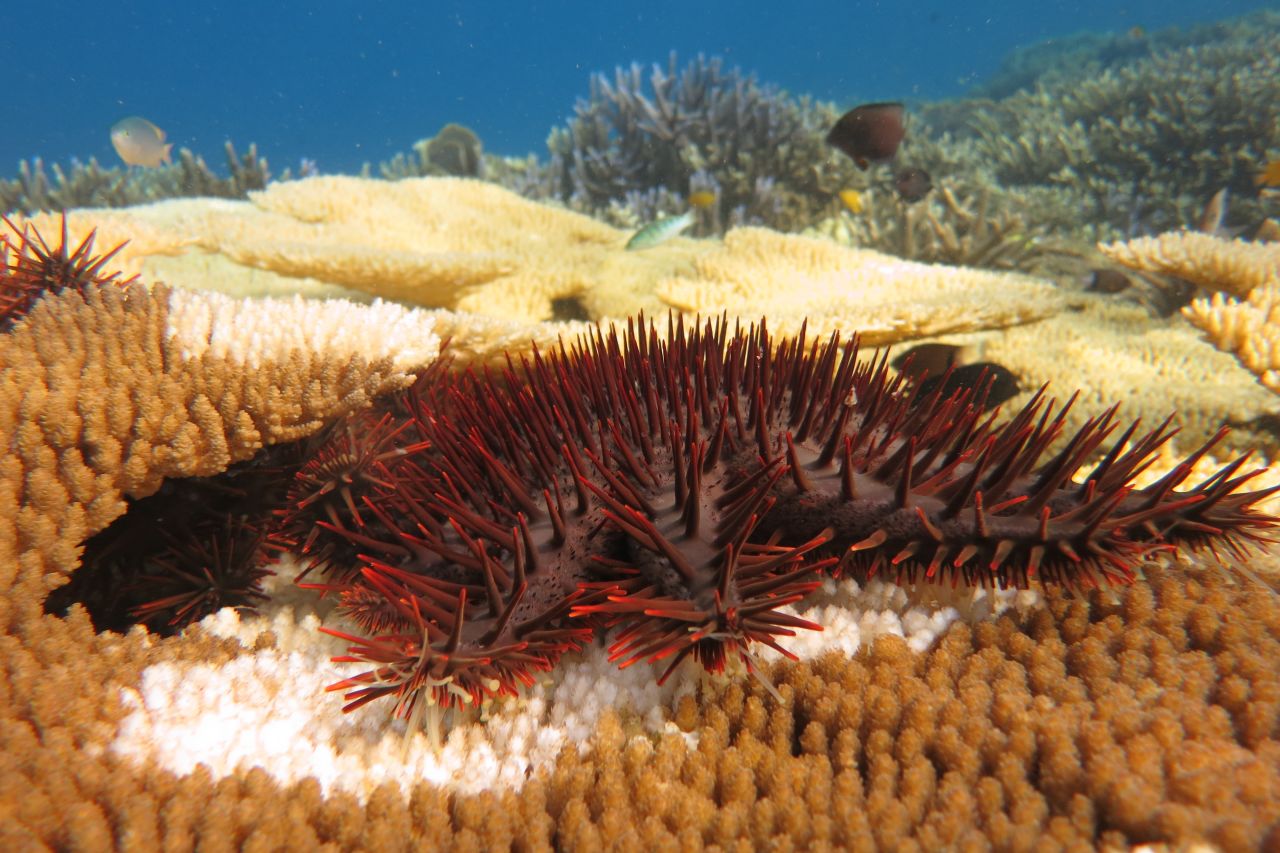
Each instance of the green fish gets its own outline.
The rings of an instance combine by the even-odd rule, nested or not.
[[[644,226],[633,235],[625,246],[626,250],[639,250],[653,247],[661,244],[693,225],[695,215],[694,210],[690,209],[680,215],[658,219]]]

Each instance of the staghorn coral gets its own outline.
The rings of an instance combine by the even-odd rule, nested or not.
[[[1205,40],[1193,45],[1153,49],[1149,55],[1100,71],[1085,69],[1039,83],[1033,91],[1020,91],[998,102],[972,102],[966,112],[976,145],[1000,182],[1012,186],[1053,186],[1084,221],[1095,224],[1101,239],[1138,236],[1140,229],[1167,230],[1196,221],[1203,206],[1223,187],[1231,191],[1234,218],[1244,223],[1263,219],[1252,180],[1268,154],[1280,146],[1280,127],[1276,123],[1274,106],[1280,95],[1280,15],[1265,10],[1224,31],[1205,30]]]
[[[1051,229],[1045,224],[1029,224],[1029,214],[1014,212],[1009,194],[990,184],[967,192],[944,184],[923,203],[905,204],[883,190],[870,190],[864,196],[864,210],[860,215],[841,211],[805,232],[829,237],[843,244],[876,249],[910,260],[982,268],[1032,270],[1045,255],[1071,251],[1046,240]]]
[[[589,98],[579,101],[567,127],[554,129],[547,143],[551,156],[543,181],[524,184],[537,197],[558,199],[580,210],[600,215],[632,195],[664,190],[681,209],[699,181],[717,194],[714,218],[702,225],[706,234],[734,224],[759,224],[790,231],[811,222],[815,207],[823,207],[854,171],[851,164],[830,158],[821,137],[837,114],[832,107],[790,98],[783,92],[735,69],[726,70],[721,59],[699,56],[680,69],[673,52],[665,70],[656,63],[650,71],[646,88],[645,69],[639,64],[616,69],[612,81],[604,74],[592,75]],[[645,215],[676,212],[658,208],[645,211]]]
[[[229,178],[220,178],[212,172],[201,157],[184,148],[179,151],[177,163],[152,169],[103,168],[92,158],[85,164],[73,160],[69,172],[56,164],[52,165],[53,179],[49,178],[39,157],[20,163],[20,177],[11,181],[0,180],[0,212],[29,214],[39,211],[54,211],[80,207],[123,207],[169,198],[196,196],[244,198],[250,190],[263,189],[271,178],[266,159],[258,155],[256,145],[251,144],[245,154],[238,155],[232,143],[228,140],[225,145]],[[290,173],[287,169],[279,180],[290,180]]]
[[[1110,259],[1131,269],[1177,277],[1210,291],[1222,291],[1231,296],[1245,298],[1255,287],[1280,285],[1280,243],[1252,242],[1239,239],[1228,240],[1218,236],[1190,231],[1169,232],[1155,237],[1140,237],[1125,242],[1099,245],[1099,250]]]
[[[1244,299],[1232,298],[1222,293],[1195,300],[1183,310],[1184,316],[1205,334],[1215,347],[1236,357],[1242,366],[1255,376],[1262,385],[1274,393],[1280,394],[1280,284],[1268,284],[1253,288]]]

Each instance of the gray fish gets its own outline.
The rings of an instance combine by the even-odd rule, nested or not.
[[[650,248],[661,244],[688,228],[694,223],[695,217],[694,209],[690,209],[676,216],[662,218],[645,225],[632,236],[626,245],[626,250],[638,250]]]
[[[164,163],[169,163],[172,144],[165,144],[165,132],[151,122],[143,118],[135,116],[122,119],[111,128],[110,136],[113,146],[123,161],[131,166],[157,167]]]

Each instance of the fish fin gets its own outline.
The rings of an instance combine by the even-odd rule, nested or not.
[[[161,158],[161,161],[166,164],[171,164],[172,161],[171,156],[172,143],[168,143],[164,145],[163,154]]]

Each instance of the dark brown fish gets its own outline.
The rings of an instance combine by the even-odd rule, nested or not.
[[[849,156],[860,169],[865,170],[873,163],[891,161],[905,135],[903,104],[896,102],[886,102],[861,105],[843,114],[826,136],[826,142]]]
[[[904,373],[914,382],[919,382],[928,377],[936,377],[942,375],[950,368],[962,363],[963,346],[940,343],[923,343],[915,346],[899,354],[891,363],[894,368]]]
[[[926,170],[918,168],[908,168],[899,172],[895,177],[894,187],[903,202],[912,203],[922,200],[933,188],[931,177]]]
[[[1094,269],[1091,274],[1089,281],[1085,289],[1089,292],[1112,294],[1122,292],[1130,286],[1130,279],[1125,274],[1113,269]]]
[[[983,408],[992,409],[1016,395],[1020,390],[1016,376],[1009,370],[1003,366],[993,362],[977,362],[955,368],[941,376],[930,376],[919,384],[917,399],[924,399],[940,385],[944,388],[942,392],[943,398],[965,388],[971,388],[980,391],[986,387],[987,391]]]

